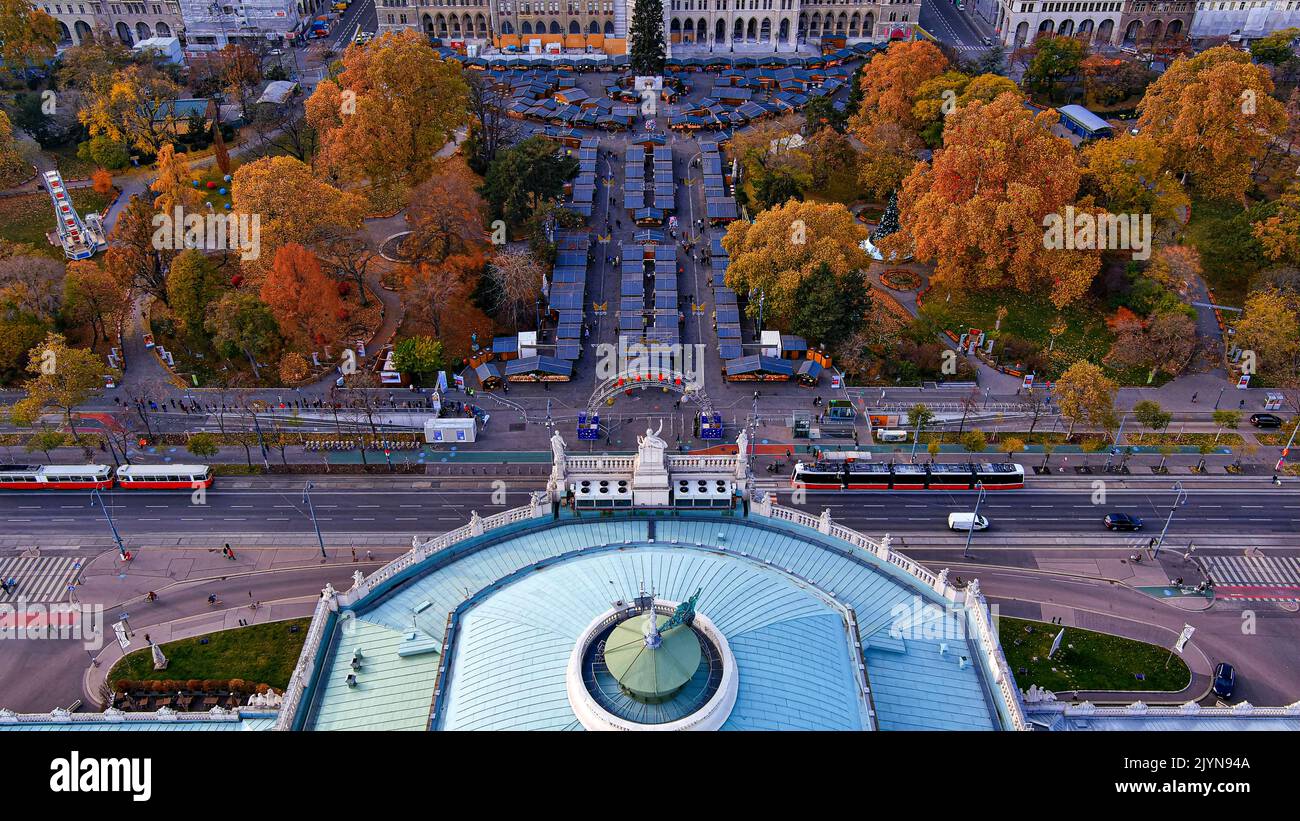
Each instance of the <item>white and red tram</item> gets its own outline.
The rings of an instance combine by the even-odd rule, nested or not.
[[[187,490],[210,487],[214,481],[212,467],[205,465],[163,464],[161,465],[124,465],[117,468],[116,475],[119,486],[124,490],[165,489]]]
[[[0,465],[0,490],[74,490],[107,489],[113,486],[113,471],[111,465]]]

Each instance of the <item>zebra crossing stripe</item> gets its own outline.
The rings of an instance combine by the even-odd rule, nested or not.
[[[68,596],[68,588],[80,573],[82,559],[74,557],[11,557],[0,560],[0,579],[17,579],[17,585],[11,594],[0,591],[0,603],[16,601],[20,598],[32,603],[41,602],[52,603],[62,601]]]
[[[1300,600],[1300,557],[1274,557],[1212,556],[1204,558],[1205,567],[1214,581],[1216,597],[1225,600],[1234,600],[1276,602],[1287,602]]]

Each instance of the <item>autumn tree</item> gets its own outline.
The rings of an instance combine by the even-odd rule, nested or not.
[[[408,267],[403,276],[403,297],[407,313],[428,323],[436,335],[441,336],[443,332],[443,322],[449,314],[456,312],[477,285],[485,264],[485,258],[476,252],[462,255],[453,254],[438,263],[424,262]]]
[[[1055,390],[1058,406],[1063,417],[1071,421],[1067,439],[1072,437],[1075,426],[1081,422],[1092,427],[1105,429],[1112,424],[1115,416],[1114,401],[1118,388],[1114,381],[1106,377],[1098,366],[1081,359],[1069,367],[1056,382]]]
[[[1265,375],[1272,381],[1292,387],[1300,374],[1300,302],[1294,296],[1269,288],[1251,294],[1246,300],[1241,317],[1235,325],[1235,341],[1241,348],[1255,352],[1257,372]]]
[[[757,214],[753,222],[738,221],[730,224],[722,242],[731,259],[726,275],[726,285],[740,293],[762,290],[764,294],[764,311],[767,322],[788,329],[796,313],[799,290],[805,279],[825,265],[835,277],[844,277],[865,269],[871,260],[858,245],[868,234],[843,205],[793,201]],[[757,317],[759,300],[751,299],[748,308],[749,313]]]
[[[105,270],[125,289],[140,291],[166,303],[168,298],[166,290],[166,270],[175,251],[156,247],[155,238],[154,213],[150,198],[143,195],[132,195],[126,206],[119,214],[109,237],[109,246],[105,256]]]
[[[794,312],[789,329],[793,333],[803,337],[813,344],[822,343],[833,350],[862,325],[871,304],[868,284],[860,271],[855,270],[836,275],[824,261],[796,287]]]
[[[44,428],[32,434],[24,444],[24,448],[29,452],[39,451],[44,453],[47,460],[51,459],[51,451],[69,444],[69,438],[67,434],[59,430],[48,428]]]
[[[30,167],[24,160],[14,135],[11,122],[6,112],[0,109],[0,185],[6,186],[20,182],[30,175]]]
[[[101,340],[110,340],[110,323],[122,316],[128,305],[127,291],[115,278],[102,269],[93,260],[77,260],[68,263],[63,285],[63,315],[70,323],[90,325],[94,344]]]
[[[1147,275],[1161,284],[1179,293],[1187,293],[1190,289],[1191,285],[1201,274],[1201,260],[1199,251],[1192,245],[1170,245],[1160,248],[1153,258],[1145,271]]]
[[[321,139],[318,161],[349,184],[364,181],[383,193],[400,192],[426,179],[433,173],[438,152],[467,121],[468,91],[457,62],[440,59],[422,32],[405,30],[385,33],[363,49],[348,49],[342,58],[343,70],[336,80],[328,79],[320,83],[306,105],[307,117]]]
[[[233,211],[238,214],[259,215],[262,253],[259,258],[243,261],[241,268],[248,279],[257,283],[266,275],[278,249],[289,242],[311,245],[319,240],[327,228],[338,227],[359,229],[365,212],[365,203],[360,197],[340,190],[318,179],[310,166],[290,157],[267,157],[243,165],[235,171],[231,185]]]
[[[840,188],[846,183],[851,187],[856,180],[858,159],[856,151],[847,137],[831,127],[823,127],[812,135],[806,146],[810,168],[812,185],[819,190],[824,190],[828,187]]]
[[[342,308],[337,289],[321,269],[316,257],[304,247],[296,243],[288,243],[276,252],[272,269],[261,286],[260,295],[275,318],[282,335],[302,347],[333,342],[338,334]]]
[[[503,322],[511,327],[522,327],[528,318],[535,314],[536,303],[541,293],[541,283],[546,271],[530,252],[505,250],[494,255],[488,263],[487,271],[494,311]]]
[[[167,279],[168,304],[180,328],[192,342],[201,342],[206,319],[214,303],[222,294],[224,284],[215,264],[201,250],[189,249],[179,254],[172,263]]]
[[[90,85],[85,91],[84,104],[78,115],[92,136],[102,136],[119,143],[130,145],[145,153],[153,154],[174,135],[178,121],[172,104],[181,96],[182,88],[153,67],[132,64],[109,75],[96,75],[90,79]]]
[[[858,113],[850,122],[850,130],[856,135],[866,126],[887,122],[895,123],[913,134],[918,134],[922,124],[914,117],[915,93],[925,82],[941,75],[949,69],[949,61],[935,44],[927,40],[893,41],[885,51],[877,53],[862,69],[860,83],[862,98]]]
[[[35,6],[30,0],[0,0],[0,60],[11,73],[17,74],[30,64],[40,64],[54,56],[59,37],[56,21],[49,14]]]
[[[1151,213],[1153,220],[1163,221],[1175,218],[1180,210],[1189,204],[1189,200],[1176,176],[1167,170],[1165,151],[1150,135],[1125,133],[1113,139],[1096,141],[1083,148],[1084,184],[1098,195],[1098,202],[1113,214]]]
[[[94,78],[110,76],[118,70],[133,63],[133,55],[130,49],[115,36],[85,38],[79,45],[70,46],[59,54],[57,76],[59,88],[65,90],[71,88],[81,90],[89,89],[92,85]]]
[[[1158,432],[1167,428],[1173,418],[1173,413],[1165,411],[1159,403],[1153,400],[1141,400],[1134,405],[1133,410],[1134,418],[1141,424],[1153,432]]]
[[[1300,182],[1290,186],[1287,190],[1277,201],[1272,215],[1253,224],[1252,231],[1254,236],[1264,248],[1265,254],[1270,260],[1291,265],[1300,265]]]
[[[1133,60],[1092,54],[1083,59],[1081,64],[1084,80],[1085,93],[1088,99],[1104,106],[1113,105],[1143,91],[1155,76],[1151,71]]]
[[[212,336],[218,351],[228,358],[242,354],[250,361],[255,375],[261,377],[257,359],[269,357],[279,348],[281,341],[275,318],[266,304],[251,293],[230,290],[216,304],[205,322],[205,327]]]
[[[379,255],[366,233],[347,226],[324,226],[319,232],[317,241],[311,247],[326,272],[354,286],[358,291],[360,304],[364,307],[370,303],[367,294],[367,271]]]
[[[76,444],[80,441],[73,414],[74,409],[104,388],[104,375],[111,373],[111,369],[94,353],[86,349],[70,346],[61,334],[50,332],[42,343],[30,352],[27,372],[31,375],[22,386],[27,396],[13,406],[11,417],[16,424],[31,425],[45,412],[51,409],[62,413]]]
[[[899,188],[918,163],[909,135],[903,127],[895,123],[887,122],[859,128],[854,133],[864,148],[859,158],[858,183],[865,195],[877,200],[883,200]]]
[[[44,320],[52,320],[59,310],[62,294],[63,264],[42,255],[16,254],[0,260],[0,301],[37,316]]]
[[[405,218],[411,233],[402,241],[402,252],[408,259],[440,261],[452,254],[465,253],[483,245],[484,228],[482,218],[484,203],[476,189],[476,180],[463,160],[458,155],[441,162],[435,173],[415,190]]]
[[[1015,94],[1007,93],[987,104],[975,99],[947,116],[943,148],[935,152],[931,165],[918,164],[905,181],[900,200],[903,229],[880,241],[882,252],[912,252],[919,261],[937,263],[933,279],[955,288],[987,289],[1013,287],[1026,292],[1044,291],[1059,308],[1083,296],[1100,266],[1098,252],[1046,247],[1044,228],[1075,202],[1080,177],[1071,143],[1050,133],[1058,118],[1052,109],[1033,116]]]
[[[416,385],[427,385],[435,383],[437,373],[446,367],[442,343],[427,336],[417,336],[404,339],[394,347],[393,367],[400,372],[409,374]]]
[[[1285,116],[1282,103],[1272,97],[1274,86],[1267,68],[1252,63],[1249,54],[1226,45],[1176,60],[1147,90],[1138,108],[1140,130],[1163,148],[1167,166],[1185,180],[1190,177],[1193,188],[1209,198],[1243,200],[1257,163],[1262,159],[1267,145],[1284,130]]]
[[[192,185],[192,177],[186,153],[176,152],[173,144],[167,143],[159,149],[156,161],[156,178],[149,187],[156,195],[153,201],[153,207],[158,212],[172,217],[176,208],[180,208],[183,214],[198,211],[204,196]]]
[[[518,130],[514,120],[507,115],[511,98],[497,89],[495,81],[483,72],[474,70],[467,70],[462,73],[468,88],[468,106],[470,129],[464,147],[469,167],[477,174],[484,174],[503,149],[515,142]]]
[[[1087,54],[1087,44],[1082,40],[1074,37],[1046,35],[1038,38],[1034,43],[1035,52],[1024,74],[1023,81],[1028,85],[1035,86],[1050,99],[1054,99],[1058,87],[1062,82],[1078,76],[1081,72],[1083,62]]]
[[[107,169],[99,168],[92,173],[92,187],[94,191],[102,196],[107,196],[113,192],[113,178],[111,173]]]
[[[1159,370],[1175,377],[1186,369],[1196,351],[1196,320],[1179,310],[1163,310],[1145,321],[1137,317],[1127,317],[1115,327],[1115,340],[1105,358],[1106,364],[1119,368],[1141,368]]]

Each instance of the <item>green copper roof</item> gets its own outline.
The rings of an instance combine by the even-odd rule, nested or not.
[[[662,642],[657,649],[649,649],[643,631],[644,615],[637,615],[617,625],[607,640],[604,654],[606,666],[621,686],[633,695],[651,701],[669,697],[688,682],[699,666],[703,654],[698,639],[690,626],[681,625],[662,634]],[[671,619],[668,615],[658,615],[655,623],[661,627]]]

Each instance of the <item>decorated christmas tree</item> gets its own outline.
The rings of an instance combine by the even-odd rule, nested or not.
[[[897,200],[897,191],[891,193],[885,210],[878,225],[870,234],[871,243],[878,245],[881,240],[899,230],[899,216]]]
[[[630,63],[634,74],[638,76],[657,76],[663,74],[666,51],[663,26],[663,7],[662,0],[635,0],[630,34]]]

